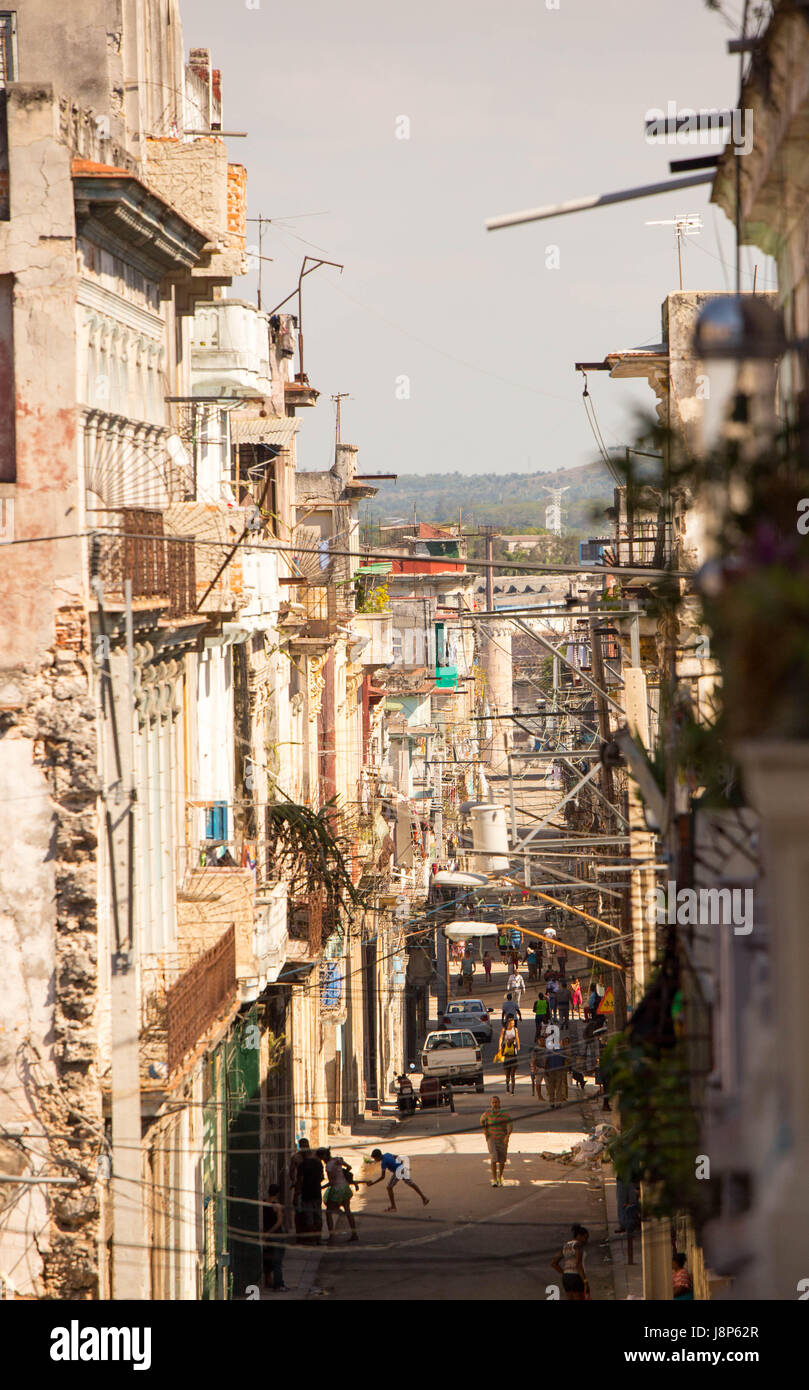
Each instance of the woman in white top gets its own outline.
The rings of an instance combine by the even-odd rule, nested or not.
[[[589,1286],[585,1270],[585,1246],[589,1237],[589,1231],[578,1223],[572,1226],[572,1238],[565,1243],[552,1262],[552,1267],[562,1275],[563,1286],[568,1300],[583,1301],[589,1297]]]

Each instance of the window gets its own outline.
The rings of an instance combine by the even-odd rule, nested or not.
[[[325,1008],[340,1008],[342,995],[342,972],[338,963],[334,962],[322,962],[320,970],[321,1005]]]
[[[445,625],[442,621],[435,624],[435,654],[436,666],[442,666],[446,664],[445,653]]]
[[[219,801],[214,803],[206,810],[205,833],[205,839],[223,842],[227,840],[228,818],[227,802]]]
[[[17,79],[17,51],[16,12],[6,12],[0,11],[0,84],[4,85]]]

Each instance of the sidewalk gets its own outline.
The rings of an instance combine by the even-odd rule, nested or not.
[[[261,1294],[262,1301],[295,1301],[319,1295],[316,1281],[321,1261],[321,1247],[314,1246],[310,1249],[300,1246],[293,1245],[288,1247],[284,1258],[283,1275],[286,1288],[284,1292],[274,1292],[265,1284]]]
[[[633,1265],[628,1264],[628,1243],[626,1235],[617,1231],[618,1221],[617,1185],[614,1173],[610,1170],[609,1174],[604,1176],[604,1190],[615,1295],[617,1301],[636,1300],[643,1300],[643,1287],[641,1257],[641,1232],[639,1227],[636,1231],[633,1240]]]

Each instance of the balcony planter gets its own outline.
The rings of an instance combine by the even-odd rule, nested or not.
[[[806,982],[809,977],[809,931],[806,926],[809,900],[809,738],[741,742],[737,751],[749,800],[760,816],[765,861],[773,979],[779,991],[778,1030],[779,1055],[785,1060],[771,1079],[775,1089],[776,1124],[771,1139],[769,1178],[760,1198],[761,1228],[769,1264],[762,1282],[774,1298],[795,1298],[799,1280],[806,1277],[806,1245],[809,1228],[809,1189],[805,1180],[809,1165],[809,1015],[806,1005]]]

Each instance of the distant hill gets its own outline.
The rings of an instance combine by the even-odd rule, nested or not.
[[[434,522],[457,522],[459,507],[462,511],[464,525],[491,524],[520,531],[533,527],[544,527],[546,507],[550,499],[544,489],[551,487],[567,487],[562,499],[564,529],[591,532],[604,527],[603,515],[594,521],[593,513],[602,514],[606,507],[612,505],[615,482],[602,463],[594,463],[570,469],[529,473],[441,473],[401,475],[396,483],[382,483],[376,497],[362,504],[361,516],[368,521],[392,521],[400,517],[412,521],[414,506],[419,519]]]

